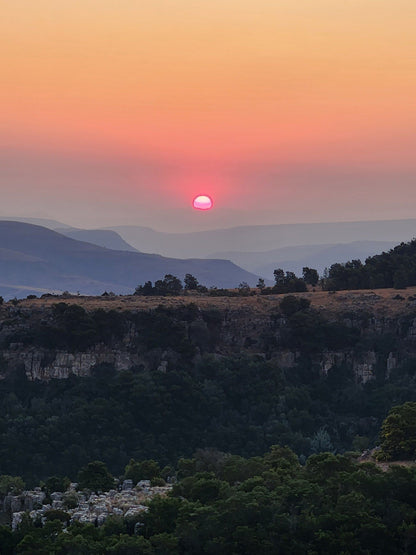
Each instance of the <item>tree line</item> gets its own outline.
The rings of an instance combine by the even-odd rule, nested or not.
[[[141,296],[177,296],[189,292],[198,293],[210,296],[247,296],[255,294],[255,289],[250,288],[249,284],[245,282],[241,282],[235,289],[226,289],[213,286],[209,288],[207,286],[200,284],[196,277],[188,273],[182,282],[178,277],[171,274],[166,274],[163,279],[156,280],[153,284],[150,280],[136,287],[134,294]],[[275,294],[301,292],[307,291],[307,286],[316,286],[319,281],[319,275],[316,269],[304,267],[302,278],[297,277],[295,273],[278,269],[274,270],[275,285],[271,287],[266,287],[264,278],[259,278],[256,288],[261,294]]]
[[[386,252],[367,258],[364,263],[358,259],[351,260],[344,263],[335,263],[325,270],[321,278],[315,268],[303,267],[302,277],[298,277],[294,272],[285,271],[280,268],[274,269],[274,286],[266,287],[264,279],[260,278],[256,287],[261,294],[283,294],[307,291],[307,286],[315,287],[319,285],[325,290],[343,290],[389,288],[400,289],[416,285],[416,238],[409,242],[401,244]],[[153,287],[149,281],[144,292],[144,286],[140,286],[136,291],[137,294],[181,294],[182,290],[196,291],[216,295],[215,291],[200,286],[195,278],[188,273],[183,287],[178,277],[172,286],[172,276],[165,276],[165,280],[158,280]],[[238,294],[250,294],[245,283],[238,286]]]
[[[339,263],[333,264],[325,274],[323,281],[323,287],[328,290],[335,290],[391,288],[399,289],[416,285],[416,238],[411,241],[406,243],[402,243],[386,252],[367,258],[364,264],[359,260],[354,260],[341,264]]]

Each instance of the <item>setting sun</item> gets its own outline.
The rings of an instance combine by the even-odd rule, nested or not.
[[[193,208],[199,210],[210,210],[213,206],[213,202],[211,198],[207,195],[199,195],[193,199]]]

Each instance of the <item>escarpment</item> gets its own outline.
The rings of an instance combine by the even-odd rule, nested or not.
[[[95,305],[80,299],[62,302],[59,298],[45,305],[38,302],[3,305],[0,314],[0,378],[25,375],[30,380],[66,379],[70,376],[89,376],[106,365],[118,371],[131,369],[167,372],[178,365],[188,366],[207,353],[217,357],[242,354],[273,360],[287,372],[301,363],[315,375],[326,375],[333,369],[341,366],[353,371],[356,381],[365,383],[375,378],[388,379],[397,368],[416,358],[416,311],[412,300],[402,303],[397,299],[393,311],[377,304],[378,296],[368,292],[358,297],[347,293],[338,296],[336,304],[331,297],[331,307],[309,302],[303,307],[281,305],[283,297],[248,299],[204,300],[183,298],[175,301],[160,299],[151,306],[121,306],[100,308],[99,297]],[[314,300],[313,293],[301,296]]]

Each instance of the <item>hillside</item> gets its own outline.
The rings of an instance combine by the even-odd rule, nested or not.
[[[93,244],[75,240],[43,227],[19,222],[0,221],[0,249],[8,249],[1,252],[2,262],[0,272],[0,295],[10,297],[14,287],[20,296],[35,292],[37,288],[56,290],[78,291],[84,294],[100,294],[105,290],[120,293],[132,292],[137,284],[162,278],[166,274],[174,274],[181,278],[187,273],[194,274],[201,283],[223,287],[236,287],[242,280],[254,285],[258,278],[228,261],[195,259],[181,260],[156,255],[107,249]]]
[[[116,250],[138,252],[138,251],[121,238],[119,234],[111,230],[91,229],[76,229],[72,228],[70,229],[63,228],[53,230],[73,239],[90,243],[110,249]]]

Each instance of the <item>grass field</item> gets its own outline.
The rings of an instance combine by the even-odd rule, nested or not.
[[[215,297],[190,294],[176,297],[146,297],[130,295],[110,296],[59,296],[20,300],[17,306],[29,308],[49,307],[58,302],[81,305],[87,310],[102,308],[106,310],[145,310],[155,308],[160,305],[167,307],[178,307],[191,303],[195,303],[201,308],[212,308],[238,310],[249,310],[255,313],[267,313],[271,311],[275,311],[284,295],[256,295],[245,297]],[[322,312],[333,313],[353,311],[368,311],[375,315],[382,316],[393,316],[397,314],[410,313],[416,311],[416,287],[410,287],[404,290],[386,289],[331,292],[318,290],[304,293],[298,293],[294,295],[309,299],[312,307]]]

